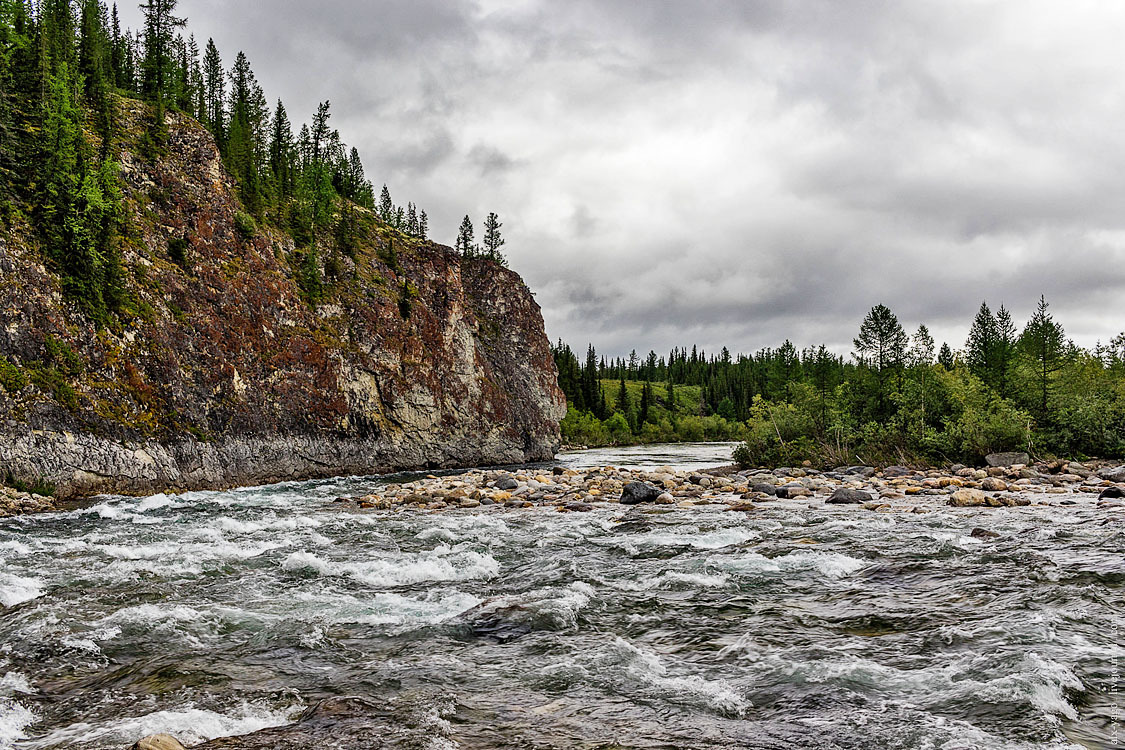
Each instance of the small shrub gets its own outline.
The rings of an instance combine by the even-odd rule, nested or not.
[[[418,295],[417,289],[408,280],[403,280],[400,291],[400,295],[398,304],[401,317],[406,321],[410,318],[412,313],[413,301]]]
[[[172,238],[168,244],[168,251],[170,259],[177,265],[186,271],[190,269],[190,264],[188,256],[189,242],[187,236]]]
[[[37,476],[34,480],[28,481],[17,478],[9,471],[4,478],[3,484],[20,492],[28,493],[47,497],[54,496],[56,487],[48,482]]]
[[[65,376],[72,377],[81,373],[83,369],[83,364],[80,358],[69,345],[52,335],[46,335],[44,342],[49,362],[54,362],[61,370]]]
[[[237,212],[234,217],[236,230],[241,237],[245,240],[249,240],[256,236],[258,229],[256,221],[250,214],[243,212]]]
[[[321,277],[318,255],[315,250],[311,249],[301,257],[297,266],[295,277],[300,295],[308,303],[315,306],[323,297],[323,283]]]
[[[5,358],[0,358],[0,385],[10,394],[16,394],[28,385],[28,379],[23,370],[9,361]]]
[[[54,367],[37,366],[31,369],[31,382],[43,391],[50,394],[60,403],[72,411],[77,410],[78,406],[77,394],[73,388],[67,381],[63,373]]]

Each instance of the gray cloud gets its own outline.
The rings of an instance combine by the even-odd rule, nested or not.
[[[1125,60],[1117,51],[1125,28],[1125,8],[1086,0],[1062,6],[1047,0],[1002,4],[941,0],[922,2],[803,0],[680,2],[672,0],[519,0],[223,3],[216,0],[180,0],[198,38],[213,36],[227,60],[244,48],[269,96],[284,98],[294,118],[308,117],[320,100],[332,99],[335,122],[345,140],[361,149],[372,180],[427,209],[436,240],[450,242],[463,215],[501,214],[511,263],[537,292],[551,336],[614,353],[688,345],[749,351],[790,339],[800,346],[824,342],[845,353],[864,313],[876,302],[891,306],[909,329],[926,322],[939,339],[960,346],[979,301],[1004,302],[1022,320],[1045,293],[1059,319],[1081,344],[1107,339],[1125,326],[1117,309],[1125,292],[1125,116]]]

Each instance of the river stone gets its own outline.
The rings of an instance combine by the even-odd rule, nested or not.
[[[1005,452],[990,454],[984,458],[988,465],[994,467],[1010,467],[1017,464],[1028,464],[1030,459],[1027,453],[1021,452]]]
[[[811,496],[812,493],[805,487],[799,484],[789,484],[776,488],[776,497],[783,499],[795,499],[801,497]]]
[[[493,486],[498,490],[507,491],[515,490],[520,485],[511,475],[502,475],[496,479]]]
[[[903,477],[912,475],[914,472],[907,467],[895,465],[887,467],[883,470],[884,477],[891,478]]]
[[[626,484],[622,491],[620,503],[626,505],[632,505],[649,502],[655,502],[660,495],[664,494],[662,490],[646,482],[633,481]]]
[[[869,478],[873,476],[876,472],[875,467],[865,466],[851,466],[846,469],[845,473],[849,475],[858,476]]]
[[[1125,490],[1116,486],[1111,486],[1102,491],[1098,496],[1098,500],[1112,499],[1117,498],[1125,498]]]
[[[981,481],[981,489],[988,491],[1004,491],[1008,489],[1007,483],[996,477],[987,477]]]
[[[1114,482],[1125,482],[1125,466],[1119,466],[1100,469],[1097,473],[1100,478]]]
[[[993,531],[978,527],[973,529],[971,533],[971,537],[981,539],[990,539],[999,538],[1001,535]]]
[[[758,493],[761,493],[772,496],[777,496],[777,488],[775,485],[765,482],[756,482],[751,485],[750,491]]]
[[[177,740],[173,737],[167,734],[158,734],[146,737],[140,740],[132,746],[131,750],[186,750],[184,746]]]
[[[658,496],[654,501],[658,504],[674,504],[676,501],[674,497],[670,493],[664,492]]]
[[[947,504],[958,507],[979,507],[988,505],[988,496],[982,491],[975,489],[964,488],[958,490],[951,495]]]
[[[826,502],[829,504],[863,504],[873,502],[874,498],[870,493],[862,490],[844,487],[841,487],[836,489]]]

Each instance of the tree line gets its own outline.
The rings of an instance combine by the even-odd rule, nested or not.
[[[128,97],[148,103],[150,112],[142,142],[149,156],[158,156],[167,148],[167,112],[176,111],[194,118],[212,133],[246,212],[238,217],[238,230],[249,236],[262,221],[292,234],[299,250],[297,279],[311,298],[316,296],[312,276],[331,278],[342,254],[354,254],[358,222],[354,207],[363,207],[407,237],[427,240],[429,219],[414,203],[395,205],[385,184],[377,200],[357,149],[346,145],[331,124],[331,104],[326,100],[296,133],[281,99],[271,107],[243,51],[228,69],[211,38],[201,49],[193,34],[185,36],[186,19],[176,16],[177,0],[144,0],[142,29],[134,31],[121,27],[116,4],[110,7],[99,0],[0,0],[0,222],[25,221],[36,229],[49,262],[62,278],[64,293],[90,317],[103,321],[120,311],[127,300],[120,248],[123,217],[116,159],[122,127],[121,105]],[[186,242],[172,239],[168,253],[181,265],[190,263]],[[319,238],[333,237],[326,247]]]
[[[751,464],[776,464],[808,460],[825,464],[884,461],[925,463],[974,460],[997,450],[1021,449],[1037,454],[1125,456],[1125,332],[1089,350],[1072,343],[1042,297],[1021,330],[1003,304],[995,311],[984,301],[972,320],[964,346],[955,350],[946,342],[939,349],[925,324],[909,335],[891,310],[882,304],[872,308],[860,323],[849,358],[835,354],[822,345],[798,350],[790,341],[749,355],[733,355],[726,348],[713,355],[695,348],[674,348],[667,356],[649,355],[606,359],[589,346],[582,360],[561,340],[553,349],[561,386],[570,406],[563,427],[567,441],[589,443],[684,439],[680,425],[685,418],[710,419],[705,437],[743,441],[739,458]],[[677,392],[691,388],[692,399],[685,405]],[[700,436],[694,421],[691,440]]]

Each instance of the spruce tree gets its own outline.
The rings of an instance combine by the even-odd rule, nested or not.
[[[955,365],[955,359],[952,351],[947,342],[943,342],[938,355],[938,363],[942,365],[946,370],[952,370]]]
[[[225,117],[226,87],[226,74],[223,68],[222,60],[213,39],[208,39],[202,65],[202,74],[204,87],[205,113],[204,123],[212,133],[221,149],[225,143],[226,126]]]
[[[988,385],[994,385],[995,377],[995,355],[997,340],[997,327],[995,317],[989,308],[986,302],[982,302],[971,326],[968,338],[965,345],[965,359],[970,371]]]
[[[502,225],[499,221],[496,213],[489,213],[484,224],[484,235],[483,240],[486,256],[492,261],[502,262],[502,257],[499,250],[506,242],[501,236],[500,230]]]
[[[470,218],[467,214],[463,219],[455,243],[455,250],[459,252],[463,257],[470,258],[476,256],[476,247],[474,243],[474,228]]]
[[[170,75],[175,63],[172,55],[175,30],[185,25],[185,19],[176,17],[174,13],[178,0],[145,0],[141,7],[144,17],[144,57],[142,65],[144,86],[144,91],[155,104],[155,121],[157,129],[162,130]]]
[[[393,220],[394,214],[394,206],[389,189],[385,183],[381,188],[378,209],[378,213],[379,219],[385,223],[389,223]]]
[[[886,306],[880,304],[872,308],[863,321],[858,335],[853,341],[860,364],[874,373],[876,385],[876,418],[885,418],[888,414],[887,381],[891,374],[899,370],[904,362],[907,344],[907,336],[897,318]]]
[[[1046,421],[1049,417],[1049,400],[1053,390],[1055,376],[1062,368],[1066,351],[1065,335],[1063,329],[1048,311],[1049,305],[1042,295],[1035,312],[1024,328],[1019,340],[1019,345],[1031,363],[1035,387],[1038,416]]]
[[[426,240],[428,239],[428,217],[425,210],[421,210],[419,214],[418,225],[418,235],[419,239]]]

